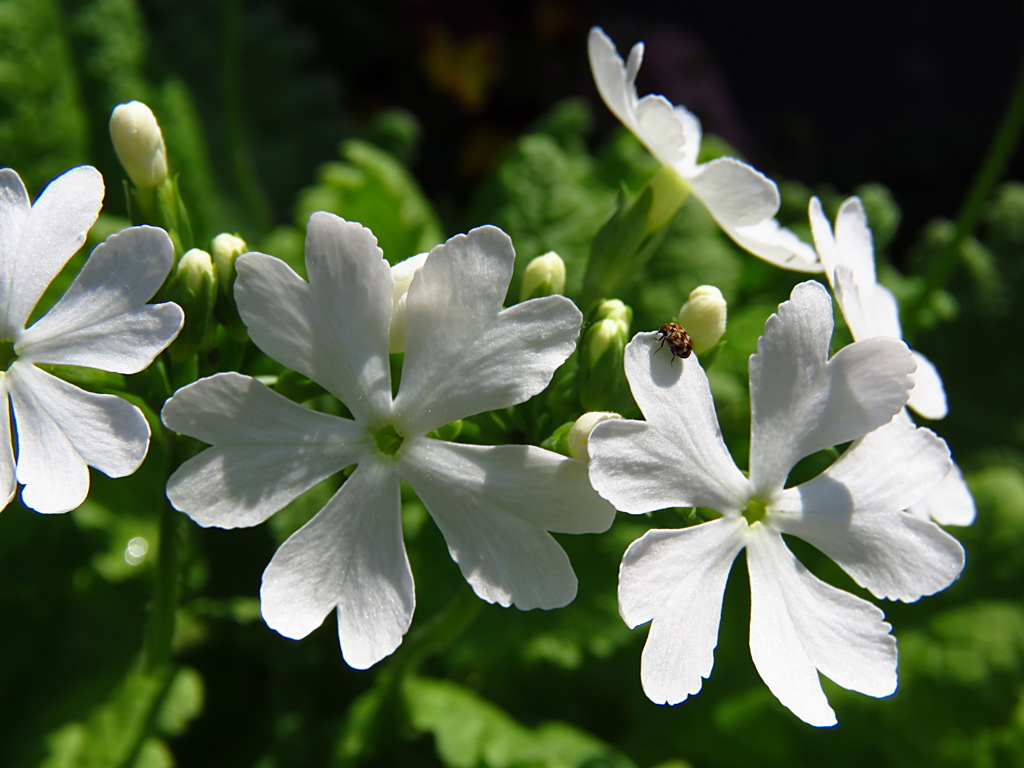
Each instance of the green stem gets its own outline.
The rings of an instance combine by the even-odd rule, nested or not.
[[[145,672],[157,672],[168,667],[172,659],[172,647],[179,596],[180,548],[182,533],[182,515],[165,499],[160,516],[156,558],[156,579],[149,623],[143,654]],[[168,468],[179,465],[177,442],[172,436],[168,448],[169,457]]]
[[[1022,61],[1015,86],[1005,113],[987,153],[974,179],[957,217],[953,238],[930,264],[925,275],[925,287],[907,315],[908,324],[915,328],[920,324],[921,312],[929,304],[934,293],[943,288],[948,282],[960,258],[961,244],[975,229],[991,191],[1003,174],[1006,166],[1014,152],[1024,124],[1024,61]]]

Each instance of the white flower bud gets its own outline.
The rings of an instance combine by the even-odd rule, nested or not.
[[[119,160],[133,183],[140,188],[156,187],[167,178],[168,170],[166,150],[159,124],[149,107],[139,101],[132,101],[116,106],[111,115],[109,129],[113,145]]]
[[[391,325],[389,335],[389,352],[393,353],[404,352],[406,343],[406,303],[408,290],[415,275],[426,261],[428,253],[421,253],[392,266],[391,270],[394,281]]]
[[[710,285],[696,287],[690,294],[689,298],[679,311],[678,321],[687,331],[692,342],[694,351],[700,354],[714,346],[721,338],[725,331],[727,319],[727,304],[720,290]]]
[[[234,268],[235,260],[249,249],[246,242],[241,238],[229,233],[222,233],[213,238],[211,245],[212,249],[212,257],[217,279],[217,283],[221,290],[230,291],[234,281],[235,273]]]
[[[585,461],[589,461],[588,444],[590,433],[597,424],[603,421],[611,419],[622,419],[621,415],[611,412],[602,412],[596,411],[585,413],[577,419],[570,431],[566,440],[569,453],[571,457]]]
[[[526,267],[520,290],[520,300],[525,301],[533,298],[564,293],[566,278],[566,270],[564,261],[556,252],[551,251],[531,260]]]
[[[213,262],[210,254],[204,250],[193,248],[186,252],[181,258],[175,270],[175,276],[179,275],[183,278],[185,287],[194,294],[205,292],[205,286],[215,284],[215,272]]]

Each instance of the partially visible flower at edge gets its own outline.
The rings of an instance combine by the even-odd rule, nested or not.
[[[148,452],[150,429],[142,411],[118,396],[87,392],[39,368],[41,364],[83,366],[126,375],[144,370],[180,331],[184,313],[175,303],[145,304],[161,286],[173,263],[173,245],[164,230],[146,226],[126,228],[97,246],[66,293],[32,326],[24,327],[43,292],[83,243],[101,208],[104,191],[103,179],[95,167],[79,166],[52,180],[33,205],[19,175],[11,169],[0,169],[0,348],[3,354],[0,388],[4,398],[0,411],[0,499],[5,507],[22,483],[22,503],[40,513],[62,513],[77,507],[88,496],[90,466],[114,478],[133,474]],[[17,434],[18,452],[15,460],[12,428]]]
[[[837,214],[834,233],[818,198],[814,196],[809,203],[809,217],[814,240],[828,280],[853,338],[859,340],[881,337],[902,339],[898,303],[890,291],[877,282],[872,234],[860,199],[852,196],[842,204]],[[954,463],[942,484],[910,508],[914,514],[947,525],[967,526],[973,523],[976,515],[975,504],[959,467]],[[947,413],[947,398],[937,369],[925,356],[911,349],[917,367],[913,375],[914,384],[906,406],[928,419],[943,419]],[[915,426],[905,413],[898,419],[906,430]]]
[[[260,607],[268,625],[286,637],[302,639],[336,609],[342,654],[348,665],[365,669],[395,651],[410,625],[416,601],[401,529],[399,479],[404,479],[420,498],[443,533],[451,555],[478,596],[487,601],[526,609],[562,607],[573,599],[578,585],[567,556],[549,532],[601,532],[610,526],[615,510],[590,487],[585,463],[529,445],[484,446],[446,442],[426,435],[460,418],[520,403],[541,391],[573,349],[583,317],[573,303],[560,295],[536,299],[502,310],[515,256],[509,237],[495,227],[481,227],[436,247],[423,260],[405,295],[407,322],[404,364],[398,395],[392,397],[388,347],[395,293],[393,273],[369,229],[322,212],[310,217],[306,243],[307,283],[276,257],[251,252],[237,259],[236,301],[254,342],[271,357],[322,385],[350,408],[352,420],[319,413],[281,397],[252,378],[233,373],[214,375],[181,389],[166,403],[161,417],[168,427],[213,445],[184,464],[168,481],[169,500],[201,525],[228,528],[256,525],[318,482],[352,464],[358,465],[325,507],[280,547],[263,575]]]
[[[591,69],[597,87],[608,108],[664,166],[672,168],[708,210],[725,233],[747,251],[777,266],[795,271],[820,272],[822,268],[813,249],[788,229],[782,228],[774,218],[780,207],[780,197],[776,184],[746,163],[731,157],[718,158],[703,164],[697,163],[701,139],[701,127],[697,118],[683,107],[673,105],[661,95],[650,95],[638,99],[635,82],[643,57],[643,43],[635,44],[624,64],[612,41],[598,26],[590,30],[588,48]]]
[[[801,283],[770,319],[750,361],[751,431],[749,478],[736,467],[723,441],[706,376],[695,355],[674,368],[656,356],[657,334],[639,333],[627,347],[626,368],[633,395],[647,421],[609,420],[595,426],[589,442],[591,480],[598,492],[626,513],[640,514],[671,507],[706,507],[722,513],[720,518],[686,528],[650,531],[628,547],[620,568],[619,613],[630,627],[653,621],[641,660],[644,692],[656,703],[676,704],[699,691],[712,669],[726,579],[737,554],[745,548],[751,591],[750,650],[756,669],[774,695],[797,716],[816,727],[834,725],[837,721],[820,685],[819,672],[845,688],[881,698],[896,691],[896,643],[881,611],[872,604],[817,579],[791,553],[782,534],[805,539],[878,597],[911,602],[949,586],[964,568],[964,548],[937,525],[901,511],[940,483],[950,464],[946,445],[927,429],[904,430],[889,423],[906,401],[914,361],[902,341],[881,338],[855,342],[828,359],[833,313],[827,292],[818,282]],[[857,441],[822,474],[796,487],[784,488],[790,469],[805,455],[852,440]]]

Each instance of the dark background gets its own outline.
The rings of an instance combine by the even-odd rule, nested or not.
[[[660,93],[697,114],[706,128],[734,145],[747,160],[773,178],[798,180],[811,186],[826,184],[845,194],[861,183],[877,181],[889,186],[905,214],[903,233],[915,232],[931,216],[954,217],[999,121],[1022,62],[1022,4],[995,0],[970,7],[913,0],[811,6],[801,2],[652,3],[555,0],[524,2],[434,2],[427,0],[383,0],[372,2],[246,2],[239,44],[246,130],[256,149],[286,130],[295,135],[294,114],[275,93],[274,71],[284,60],[308,73],[302,89],[332,97],[320,103],[319,123],[304,133],[305,151],[294,153],[290,186],[308,184],[315,164],[332,155],[337,138],[360,132],[383,108],[403,107],[422,123],[422,141],[413,168],[430,198],[456,210],[500,156],[503,148],[558,100],[579,95],[594,105],[597,143],[614,127],[614,119],[600,103],[586,64],[586,34],[591,25],[601,25],[625,54],[635,41],[647,42],[638,91]],[[218,34],[236,3],[186,5],[152,0],[143,4],[160,54],[189,80],[207,114],[222,107],[209,65],[221,59],[224,45]],[[290,187],[269,192],[274,219],[286,218]],[[1007,175],[1021,177],[1019,155]],[[286,97],[300,99],[291,80]],[[336,105],[334,114],[324,114],[323,103]]]

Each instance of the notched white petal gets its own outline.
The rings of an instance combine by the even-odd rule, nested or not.
[[[165,280],[173,261],[173,247],[167,233],[156,227],[139,226],[129,228],[111,236],[96,248],[69,289],[43,317],[19,335],[16,350],[24,361],[87,366],[120,373],[135,373],[145,368],[177,335],[183,322],[183,312],[174,303],[145,306]]]
[[[890,421],[905,404],[912,381],[913,359],[905,345],[896,339],[875,338],[857,342],[841,349],[830,361],[826,356],[832,328],[831,303],[821,284],[811,281],[796,286],[790,300],[780,305],[778,313],[770,317],[750,363],[752,421],[751,428],[751,482],[764,495],[780,490],[790,469],[800,459],[816,451],[856,439]]]
[[[896,689],[896,641],[889,633],[892,627],[884,621],[884,614],[872,604],[820,581],[794,558],[778,534],[762,526],[752,527],[747,553],[751,593],[750,649],[754,664],[765,683],[782,704],[807,723],[819,727],[836,725],[836,717],[825,696],[818,677],[819,672],[845,688],[876,697],[890,696]]]
[[[292,402],[249,377],[226,372],[200,380],[178,391],[165,405],[161,416],[166,427],[210,443],[215,446],[186,461],[169,479],[166,492],[173,505],[201,525],[228,528],[256,525],[318,482],[370,454],[372,448],[369,433],[347,420],[317,412]]]
[[[855,581],[879,597],[910,602],[945,588],[957,578],[965,565],[964,549],[957,541],[934,524],[902,512],[938,485],[952,466],[945,443],[927,429],[915,428],[907,418],[899,418],[857,442],[820,476],[784,493],[778,504],[793,511],[775,520],[778,529],[810,542],[841,566]]]
[[[676,359],[663,347],[655,333],[639,333],[627,345],[624,364],[633,396],[648,422],[673,448],[669,451],[650,435],[635,432],[630,439],[638,439],[637,450],[650,450],[653,463],[670,462],[671,466],[662,468],[657,474],[674,473],[678,479],[669,485],[677,488],[657,495],[698,499],[694,504],[711,506],[721,511],[740,508],[746,504],[748,483],[736,467],[722,439],[707,378],[695,354],[685,359]],[[602,448],[600,465],[618,475],[634,473],[641,487],[651,487],[639,475],[639,471],[619,464],[606,448]],[[599,435],[626,435],[626,427],[610,431],[600,430]],[[594,475],[595,484],[605,482]]]
[[[407,439],[398,455],[402,475],[421,499],[444,536],[451,555],[478,596],[487,601],[523,609],[563,607],[574,599],[578,585],[567,556],[548,531],[595,532],[607,529],[615,511],[589,487],[584,464],[531,446],[476,446],[452,444],[426,438]]]
[[[590,30],[588,41],[588,53],[591,70],[600,95],[614,115],[630,129],[634,130],[636,124],[634,112],[637,97],[634,82],[643,58],[643,43],[636,44],[630,52],[628,68],[623,62],[610,38],[597,26]]]
[[[272,358],[316,381],[342,400],[360,423],[379,424],[390,415],[391,391],[387,339],[391,315],[392,275],[371,233],[362,226],[322,212],[311,215],[307,231],[306,256],[309,284],[279,259],[259,253],[245,253],[236,262],[235,295],[240,314],[254,342]]]
[[[914,386],[910,393],[907,406],[926,419],[936,420],[944,418],[948,412],[947,399],[941,378],[935,366],[925,357],[917,352],[912,352],[917,366],[913,376]]]
[[[149,426],[140,410],[119,397],[86,392],[28,364],[16,362],[8,372],[6,377],[13,408],[18,440],[17,480],[25,486],[22,497],[25,504],[39,512],[56,513],[69,511],[83,502],[89,489],[88,464],[112,477],[122,477],[133,473],[145,458],[150,438]]]
[[[406,306],[408,329],[401,387],[394,406],[397,428],[405,434],[418,435],[463,417],[520,403],[542,390],[550,382],[555,370],[573,351],[583,316],[571,301],[561,296],[547,296],[500,310],[511,276],[515,254],[509,237],[497,227],[480,227],[465,235],[456,236],[431,251],[408,291]]]
[[[11,249],[5,256],[5,262],[0,269],[0,280],[8,291],[6,306],[6,328],[22,329],[33,308],[48,285],[84,242],[88,231],[98,217],[104,194],[103,180],[99,172],[91,166],[78,166],[51,181],[39,196],[22,222],[17,243],[10,243]]]
[[[147,305],[76,330],[69,329],[56,336],[29,343],[18,343],[19,358],[27,362],[82,366],[117,373],[128,374],[142,372],[173,341],[183,326],[184,314],[181,308],[172,301],[157,305]]]
[[[629,546],[620,567],[618,596],[620,613],[630,628],[653,620],[642,658],[641,678],[645,693],[656,704],[675,704],[700,691],[703,680],[710,676],[717,639],[725,584],[734,559],[743,545],[741,532],[746,523],[740,519],[722,519],[679,530],[652,530]]]
[[[933,520],[941,525],[966,526],[974,522],[976,515],[976,508],[974,500],[960,469],[954,464],[941,483],[920,501],[912,505],[907,511],[921,518]]]
[[[339,638],[344,660],[355,669],[366,669],[395,651],[410,625],[415,605],[413,578],[402,538],[399,483],[393,464],[369,461],[359,467],[323,509],[279,548],[264,574],[260,591],[262,614],[268,625],[286,637],[298,640],[313,631],[333,609],[337,609]]]

